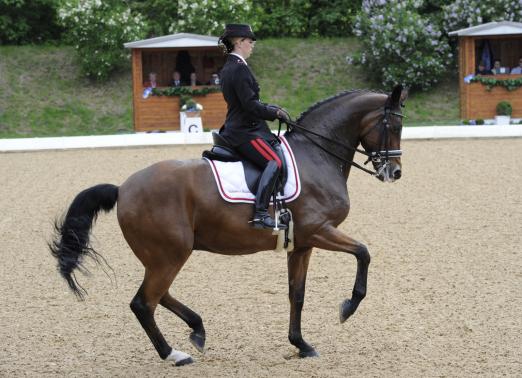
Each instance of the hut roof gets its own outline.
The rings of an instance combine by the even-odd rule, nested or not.
[[[450,36],[482,36],[505,35],[522,34],[522,23],[519,22],[501,21],[499,22],[490,22],[488,23],[454,31],[449,33]]]
[[[199,47],[218,47],[218,37],[186,33],[179,33],[175,34],[131,42],[123,44],[125,48],[141,48],[139,49],[148,48],[176,48]]]

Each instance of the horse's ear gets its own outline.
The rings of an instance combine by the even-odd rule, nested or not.
[[[400,105],[402,90],[403,92],[403,86],[400,84],[399,84],[395,86],[390,97],[391,106],[392,108],[396,108]]]
[[[409,91],[408,88],[404,88],[402,91],[400,98],[400,103],[401,107],[402,107],[406,106],[404,104],[407,99],[409,95]]]

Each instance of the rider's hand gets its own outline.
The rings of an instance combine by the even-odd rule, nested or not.
[[[279,108],[276,114],[278,119],[282,121],[287,122],[291,121],[291,119],[287,111],[282,108]]]

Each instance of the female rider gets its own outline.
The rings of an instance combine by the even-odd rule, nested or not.
[[[226,119],[223,127],[220,132],[242,156],[258,166],[263,170],[256,195],[254,216],[251,222],[255,228],[275,228],[275,222],[268,212],[270,198],[275,186],[282,164],[273,147],[279,143],[278,139],[272,134],[265,121],[278,119],[289,120],[288,114],[278,106],[263,104],[259,99],[259,86],[246,61],[251,55],[256,39],[249,25],[239,24],[227,24],[224,33],[219,40],[228,55],[227,60],[220,74],[220,83],[223,95],[228,107]]]

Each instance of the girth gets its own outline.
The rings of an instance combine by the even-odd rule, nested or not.
[[[235,151],[234,147],[221,135],[217,132],[213,130],[212,135],[214,144],[211,150],[207,150],[202,153],[202,156],[207,159],[228,162],[234,162],[241,161],[244,169],[246,183],[250,191],[254,194],[257,192],[258,185],[262,170],[257,166],[251,162],[245,159]],[[281,173],[278,180],[277,191],[282,193],[288,176],[287,164],[281,146],[278,144],[274,149],[282,163]]]

